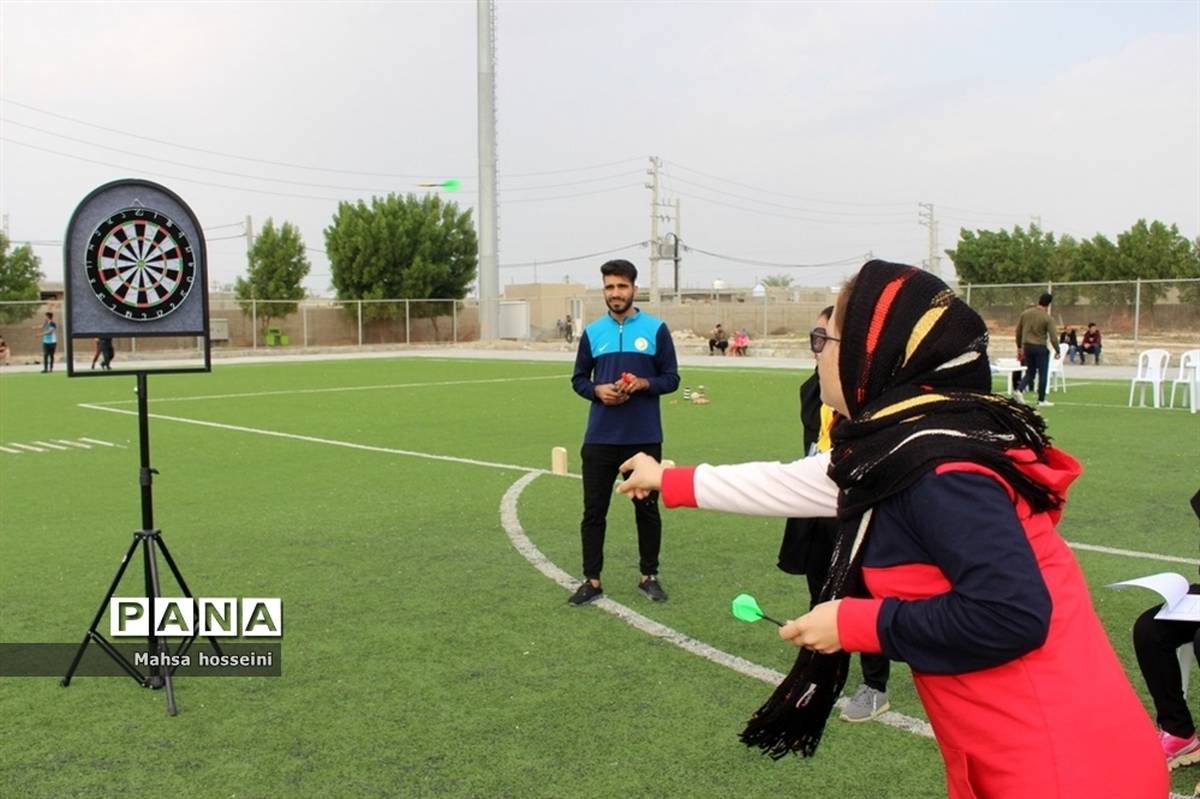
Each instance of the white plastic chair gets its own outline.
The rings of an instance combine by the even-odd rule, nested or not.
[[[1065,377],[1065,365],[1070,347],[1068,343],[1061,343],[1058,345],[1059,351],[1059,358],[1050,357],[1047,374],[1047,387],[1048,391],[1055,391],[1055,377],[1057,376],[1059,385],[1065,394],[1067,388]]]
[[[1153,407],[1157,408],[1162,407],[1162,390],[1170,357],[1169,351],[1161,349],[1149,349],[1144,351],[1139,355],[1136,376],[1132,379],[1129,400],[1129,408],[1133,405],[1134,393],[1139,383],[1152,385],[1152,391]],[[1139,406],[1144,407],[1145,403],[1145,385],[1143,385],[1139,398]]]
[[[1172,383],[1171,401],[1170,406],[1174,409],[1176,389],[1181,383],[1185,389],[1185,401],[1190,401],[1190,406],[1195,412],[1197,401],[1197,384],[1200,380],[1200,349],[1183,352],[1181,356],[1180,365],[1178,376]]]

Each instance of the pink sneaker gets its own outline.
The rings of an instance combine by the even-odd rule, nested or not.
[[[1167,760],[1168,767],[1172,770],[1179,766],[1191,764],[1200,761],[1200,742],[1194,734],[1187,738],[1178,737],[1164,731],[1160,731],[1160,742]]]

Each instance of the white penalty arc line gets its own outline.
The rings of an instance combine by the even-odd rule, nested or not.
[[[636,629],[667,642],[716,664],[774,686],[784,679],[784,674],[723,651],[653,620],[608,597],[602,597],[591,604],[615,616]],[[502,525],[511,543],[526,560],[543,574],[570,592],[579,585],[578,581],[546,557],[526,535],[519,521],[517,509],[520,494],[534,480],[546,471],[531,471],[516,481],[505,493],[499,505]],[[886,725],[931,739],[934,733],[928,722],[889,710],[875,719]],[[843,697],[836,702],[839,707],[849,701]]]
[[[557,380],[568,381],[569,377],[565,375],[549,375],[468,380],[426,382],[304,389],[286,389],[256,392],[150,398],[151,404],[174,402],[251,398],[273,396],[283,396],[398,389],[432,387],[501,384],[532,381]],[[110,406],[136,404],[137,400],[114,400],[91,403],[91,406]]]

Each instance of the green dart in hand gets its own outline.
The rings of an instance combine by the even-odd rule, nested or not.
[[[732,601],[732,614],[738,619],[750,623],[763,619],[774,623],[778,626],[782,627],[784,623],[770,617],[763,613],[754,597],[744,593],[735,597]]]

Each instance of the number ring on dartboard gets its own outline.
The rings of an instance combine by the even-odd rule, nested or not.
[[[117,212],[97,225],[89,240],[85,258],[85,273],[91,289],[100,302],[117,316],[136,321],[150,321],[162,318],[176,309],[184,302],[193,285],[195,273],[195,258],[186,233],[164,214],[145,208],[129,208]]]

